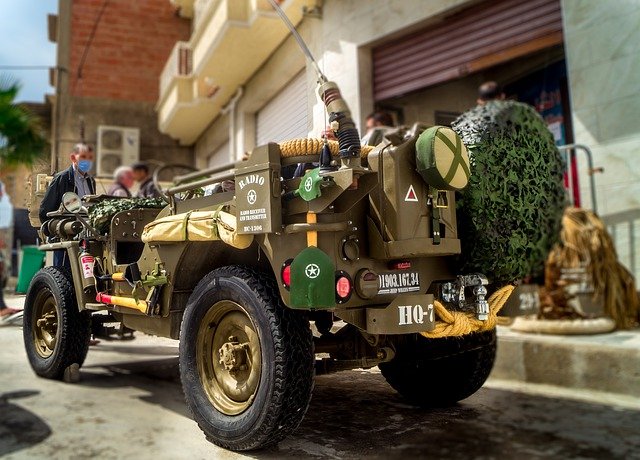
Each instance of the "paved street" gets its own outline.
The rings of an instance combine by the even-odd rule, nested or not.
[[[186,411],[177,375],[177,342],[139,335],[136,340],[128,342],[103,342],[91,348],[79,385],[37,379],[29,368],[23,349],[21,328],[13,326],[0,328],[0,455],[8,459],[29,458],[150,458],[159,459],[192,458],[289,458],[312,457],[335,458],[541,458],[640,458],[640,401],[625,399],[606,405],[599,404],[587,395],[585,400],[560,399],[552,393],[537,394],[507,390],[493,382],[456,407],[444,410],[420,410],[403,403],[378,372],[353,371],[318,377],[311,406],[302,425],[295,434],[275,448],[245,456],[224,451],[207,442]]]

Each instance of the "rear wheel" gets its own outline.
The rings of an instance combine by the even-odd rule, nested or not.
[[[90,313],[78,311],[74,288],[68,271],[59,267],[45,267],[37,273],[32,280],[25,299],[23,336],[26,350],[30,364],[36,374],[42,377],[53,379],[62,379],[66,368],[73,364],[82,365],[87,355],[90,337]]]
[[[392,361],[378,365],[380,370],[390,385],[411,403],[421,406],[445,406],[453,404],[472,395],[484,384],[493,366],[496,353],[496,332],[492,331],[470,334],[464,336],[435,339],[427,339],[417,334],[398,343],[396,355]]]
[[[198,283],[191,296],[184,314],[180,337],[180,374],[187,403],[196,421],[211,442],[231,450],[247,450],[260,448],[280,441],[297,427],[304,416],[310,400],[314,377],[314,359],[312,337],[308,321],[300,314],[286,308],[281,300],[274,280],[253,270],[242,267],[225,267],[213,271]]]

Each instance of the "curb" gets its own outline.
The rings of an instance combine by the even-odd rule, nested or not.
[[[584,389],[636,397],[640,397],[640,330],[621,331],[605,334],[582,336],[567,336],[534,334],[514,332],[504,327],[498,327],[498,351],[495,364],[490,378],[500,380],[550,385],[567,388]]]

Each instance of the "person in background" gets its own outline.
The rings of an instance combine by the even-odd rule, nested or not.
[[[46,192],[39,209],[39,216],[42,223],[48,220],[47,213],[58,209],[62,200],[62,196],[67,192],[75,192],[81,197],[95,194],[95,179],[88,173],[92,168],[95,155],[93,149],[90,145],[79,143],[74,146],[70,155],[71,162],[71,166],[67,169],[55,175]]]
[[[392,116],[387,112],[381,111],[377,111],[367,115],[365,126],[367,131],[361,139],[361,145],[376,145],[382,141],[386,132],[395,125]]]
[[[373,129],[377,127],[394,127],[393,117],[387,112],[381,111],[377,111],[368,115],[366,119],[366,127],[367,133]]]
[[[4,291],[9,275],[7,259],[5,257],[5,253],[6,245],[4,239],[0,236],[0,322],[12,315],[19,312],[20,310],[8,307],[4,300]],[[2,189],[0,186],[0,198],[2,195]]]
[[[0,322],[6,318],[17,313],[21,311],[7,306],[4,300],[4,291],[8,278],[8,269],[4,255],[4,250],[1,246],[4,246],[4,242],[0,241]]]
[[[114,172],[114,183],[110,187],[107,193],[108,195],[116,197],[125,197],[129,198],[132,196],[130,189],[134,184],[134,178],[133,169],[128,166],[119,166]]]
[[[505,94],[500,86],[497,82],[493,81],[487,81],[480,85],[478,89],[478,95],[477,104],[482,106],[488,102],[494,100],[505,100]]]
[[[93,148],[89,144],[77,143],[73,148],[70,154],[71,166],[67,169],[55,175],[46,192],[39,209],[39,217],[42,223],[48,220],[47,213],[59,209],[64,193],[69,192],[76,192],[81,198],[87,195],[94,195],[96,190],[95,180],[89,173],[93,166],[95,156]],[[69,264],[67,259],[65,263],[66,255],[66,250],[55,250],[54,255],[53,266],[65,266]]]
[[[153,179],[149,172],[149,167],[144,163],[136,163],[132,166],[133,174],[135,181],[139,183],[139,189],[136,195],[138,197],[148,197],[152,198],[159,197],[159,194],[153,182]]]

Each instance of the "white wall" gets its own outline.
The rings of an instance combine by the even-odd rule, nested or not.
[[[614,2],[598,0],[562,0],[566,55],[572,106],[573,122],[576,143],[587,145],[593,152],[595,165],[604,167],[604,173],[595,176],[598,208],[599,213],[605,220],[615,224],[613,229],[620,258],[627,267],[633,268],[637,279],[640,275],[640,207],[640,2],[636,0],[618,0]],[[583,162],[581,169],[581,195],[584,201],[582,207],[590,207],[590,194],[587,185],[587,172]]]
[[[319,33],[316,40],[308,45],[319,61],[319,65],[327,77],[338,84],[356,122],[364,123],[364,117],[373,110],[371,61],[370,50],[371,46],[382,40],[386,41],[395,35],[402,36],[425,25],[434,17],[468,4],[469,0],[327,0],[324,4],[322,20],[318,20]],[[321,132],[325,125],[324,108],[316,98],[313,110],[313,132]]]

